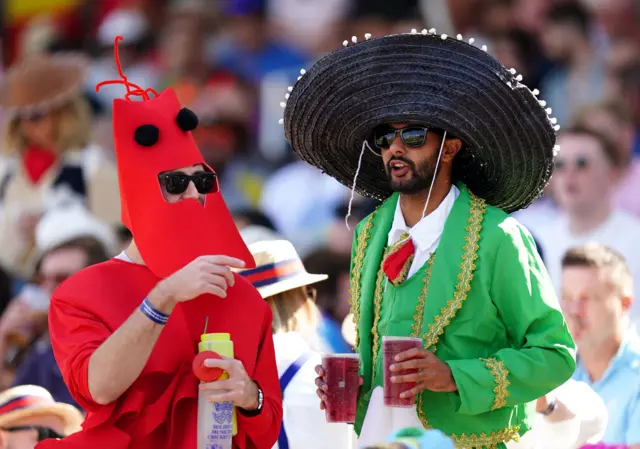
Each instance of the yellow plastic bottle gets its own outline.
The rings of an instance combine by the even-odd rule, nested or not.
[[[234,358],[234,346],[229,333],[208,333],[201,335],[201,340],[198,345],[199,352],[210,351],[215,352],[224,357],[232,359]],[[237,433],[237,419],[235,405],[232,412],[232,434],[234,437]],[[228,372],[223,372],[219,379],[220,380],[228,379],[229,377]]]

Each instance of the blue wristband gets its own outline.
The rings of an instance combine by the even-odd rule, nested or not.
[[[157,310],[151,303],[148,298],[145,298],[141,304],[139,308],[141,312],[145,315],[151,320],[157,324],[162,325],[166,324],[169,318],[169,315],[163,313]]]

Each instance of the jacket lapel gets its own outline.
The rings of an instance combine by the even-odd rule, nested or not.
[[[427,293],[427,298],[425,306],[423,331],[424,347],[435,353],[439,339],[466,299],[474,274],[481,228],[486,205],[483,200],[469,193],[465,185],[459,184],[460,193],[446,221],[443,233],[437,249]]]

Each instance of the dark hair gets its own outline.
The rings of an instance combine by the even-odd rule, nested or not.
[[[588,35],[590,30],[592,18],[590,11],[586,8],[578,1],[571,1],[554,5],[549,10],[547,14],[547,20],[552,23],[559,24],[567,24],[572,25],[579,29],[584,36]]]
[[[616,168],[625,167],[626,162],[614,143],[605,135],[583,126],[573,126],[575,127],[565,128],[561,135],[572,135],[587,136],[597,141],[599,144],[607,159]]]
[[[35,267],[35,273],[39,272],[42,261],[48,254],[61,249],[82,249],[87,255],[87,266],[93,265],[107,261],[109,257],[107,250],[101,242],[92,237],[80,237],[66,242],[47,251],[38,258]]]
[[[319,248],[307,255],[304,259],[303,263],[308,272],[315,273],[322,273],[328,275],[328,279],[324,281],[314,285],[317,292],[316,303],[321,310],[337,320],[343,319],[337,315],[337,308],[338,282],[340,275],[349,273],[350,269],[350,255],[341,253],[325,248]]]
[[[255,209],[248,208],[235,211],[232,215],[234,220],[243,219],[247,221],[252,225],[255,225],[267,228],[273,231],[278,232],[273,222],[267,215],[260,211]]]

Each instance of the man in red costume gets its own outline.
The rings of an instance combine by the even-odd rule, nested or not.
[[[77,273],[58,288],[51,300],[49,323],[54,354],[71,393],[87,412],[82,431],[61,440],[44,440],[37,449],[159,449],[197,449],[197,401],[199,389],[208,391],[210,401],[233,401],[238,409],[238,433],[233,439],[234,449],[270,449],[277,440],[282,416],[281,396],[272,340],[270,310],[256,289],[230,269],[256,266],[221,198],[215,173],[204,162],[190,133],[197,125],[197,116],[182,107],[171,89],[151,98],[149,93],[130,83],[121,72],[122,81],[108,81],[102,84],[125,84],[127,91],[125,98],[113,101],[115,145],[120,184],[123,222],[133,234],[133,243],[120,256]],[[192,370],[192,362],[208,316],[208,332],[230,333],[235,347],[235,360],[208,360],[205,365],[225,369],[230,378],[200,385]],[[142,97],[142,101],[129,101],[133,95]]]

